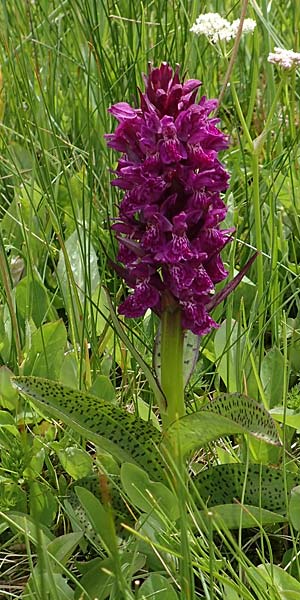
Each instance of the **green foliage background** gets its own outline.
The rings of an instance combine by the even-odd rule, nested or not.
[[[87,445],[78,433],[38,416],[10,385],[10,375],[32,375],[58,381],[128,409],[159,426],[149,384],[134,353],[114,331],[102,286],[106,286],[116,307],[125,289],[107,260],[115,257],[116,245],[109,228],[121,195],[109,185],[118,156],[107,149],[103,136],[115,126],[106,108],[121,100],[136,104],[148,62],[178,64],[187,77],[202,79],[202,92],[209,97],[219,97],[230,56],[189,31],[199,13],[213,11],[232,20],[239,17],[242,2],[173,0],[150,1],[58,0],[2,0],[0,7],[0,58],[2,79],[0,93],[0,370],[0,510],[28,514],[28,522],[15,515],[12,528],[5,519],[0,522],[3,557],[26,531],[24,566],[5,567],[5,582],[35,572],[28,597],[45,599],[49,588],[53,598],[79,598],[82,585],[92,599],[102,586],[115,598],[181,597],[176,572],[178,532],[169,523],[160,537],[155,519],[141,530],[141,549],[134,536],[128,546],[111,547],[96,542],[90,555],[62,503],[71,482],[90,475],[102,464],[111,476],[116,467],[110,457]],[[225,199],[229,208],[225,226],[236,227],[235,239],[223,255],[232,278],[258,247],[261,255],[237,290],[214,313],[222,327],[202,340],[198,364],[187,390],[188,408],[201,407],[210,392],[246,393],[272,411],[277,421],[287,423],[281,430],[283,448],[272,447],[254,439],[230,440],[205,448],[192,464],[195,472],[205,465],[244,461],[277,465],[298,475],[299,379],[299,235],[300,182],[299,176],[299,71],[284,74],[266,61],[274,45],[299,50],[300,5],[292,0],[251,1],[246,14],[258,22],[253,36],[243,36],[219,112],[222,129],[230,135],[231,145],[221,158],[231,173],[231,183]],[[217,541],[209,524],[204,536],[198,520],[195,530],[187,523],[196,586],[190,598],[297,598],[300,594],[297,546],[299,525],[296,487],[287,544],[284,530],[259,528],[245,542],[241,530],[234,536],[220,531]],[[150,367],[157,322],[149,313],[141,320],[124,323],[124,331],[144,362]],[[76,550],[84,562],[92,559],[117,562],[120,586],[101,575],[95,590],[84,569],[68,562]],[[68,572],[69,589],[60,569],[51,576],[50,550]],[[148,538],[157,550],[144,570],[136,555],[149,552]],[[277,104],[262,145],[254,155],[249,136],[257,149],[275,98]],[[144,593],[133,587],[133,572],[145,578]],[[34,527],[36,520],[49,529],[37,539]],[[20,591],[5,587],[5,597],[19,597]],[[39,547],[37,571],[30,541]],[[92,500],[79,492],[84,509]],[[192,494],[188,501],[190,512],[194,515]]]

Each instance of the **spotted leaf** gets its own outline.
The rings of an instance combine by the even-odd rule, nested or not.
[[[168,438],[175,441],[179,445],[183,454],[193,451],[204,445],[225,435],[239,434],[243,434],[247,433],[275,445],[281,445],[275,423],[267,411],[255,401],[247,397],[240,394],[222,394],[215,400],[206,404],[200,411],[187,415],[172,424],[168,431]]]
[[[33,377],[15,377],[12,382],[21,392],[29,396],[32,402],[37,409],[48,414],[54,418],[59,419],[89,440],[106,450],[121,461],[133,462],[145,468],[150,476],[154,478],[161,478],[163,464],[160,455],[155,446],[159,446],[161,439],[160,433],[151,423],[142,420],[116,406],[97,397],[68,387],[56,382],[45,379]]]
[[[285,473],[280,469],[274,468],[260,464],[249,464],[248,467],[244,464],[236,463],[229,464],[223,464],[212,467],[201,472],[193,479],[193,485],[194,493],[199,494],[204,502],[210,507],[222,504],[230,504],[243,499],[244,504],[260,507],[273,512],[286,512],[285,477],[288,494],[294,486],[300,483],[300,477],[298,473],[287,472]]]

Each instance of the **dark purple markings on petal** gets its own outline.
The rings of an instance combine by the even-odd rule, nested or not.
[[[209,99],[208,101],[206,95],[202,96],[198,104],[201,109],[202,109],[204,114],[208,115],[217,108],[218,105],[218,101],[215,99]]]
[[[117,128],[114,134],[109,134],[108,141],[108,147],[123,153],[127,156],[128,159],[134,162],[138,162],[144,158],[144,154],[140,146],[138,134],[141,124],[141,119],[136,118],[136,121],[131,120],[122,121]]]
[[[205,268],[209,276],[214,283],[217,283],[221,281],[225,278],[227,277],[228,273],[223,264],[222,260],[219,255],[216,255],[212,257],[208,259],[209,260],[205,262]]]
[[[202,169],[203,171],[208,170],[214,167],[215,162],[216,158],[216,152],[213,150],[204,150],[200,143],[195,144],[187,144],[187,149],[188,153],[187,157],[188,159],[189,165],[195,169]]]
[[[160,246],[164,246],[165,242],[165,234],[172,230],[172,226],[168,219],[161,214],[154,214],[148,217],[146,229],[141,238],[141,246],[145,249],[156,251]]]
[[[225,219],[227,212],[227,208],[223,202],[223,201],[219,200],[214,203],[206,213],[205,218],[203,222],[203,226],[208,229],[211,229],[217,226],[221,222]]]
[[[207,312],[206,308],[204,304],[200,302],[196,303],[190,302],[181,302],[182,312],[182,325],[184,329],[188,329],[197,335],[203,335],[209,332],[212,328],[216,328],[218,327],[217,323],[213,320]]]
[[[181,211],[179,214],[174,216],[173,219],[173,233],[180,236],[184,234],[187,230],[187,216],[185,212]]]
[[[181,263],[183,264],[170,265],[167,274],[165,278],[167,285],[173,294],[177,297],[179,297],[183,291],[189,289],[193,282],[195,278],[197,273],[197,269],[191,267],[189,263]]]
[[[199,265],[196,276],[194,279],[193,286],[193,292],[196,294],[207,293],[213,290],[214,288],[213,281],[206,269],[205,269],[203,265]]]
[[[187,153],[183,145],[179,141],[178,139],[169,139],[165,141],[161,141],[159,145],[159,149],[160,157],[161,161],[165,164],[170,164],[178,162],[183,159],[187,159]]]
[[[193,246],[200,252],[206,252],[208,255],[208,261],[210,256],[213,256],[217,253],[221,251],[224,247],[231,239],[232,230],[206,229],[203,228],[199,233],[199,234],[193,241]]]
[[[127,317],[132,318],[143,316],[148,308],[153,308],[159,305],[160,300],[160,296],[157,290],[146,282],[141,282],[143,283],[138,283],[133,293],[128,296],[125,300],[119,307],[119,313],[123,314]]]
[[[195,253],[192,249],[189,241],[185,235],[180,236],[172,234],[172,240],[166,244],[164,249],[160,252],[156,253],[155,257],[156,261],[161,261],[162,263],[166,263],[175,264],[182,260],[187,260],[191,259],[195,257]]]
[[[195,190],[205,188],[210,191],[217,191],[221,192],[225,190],[228,186],[228,180],[229,176],[225,169],[224,169],[219,166],[216,168],[209,169],[201,172],[191,173],[190,181],[191,187],[195,189]]]
[[[136,254],[130,250],[120,241],[119,242],[119,248],[117,256],[117,260],[127,266],[134,262],[136,259]]]

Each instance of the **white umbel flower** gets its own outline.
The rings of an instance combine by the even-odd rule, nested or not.
[[[239,19],[232,22],[224,18],[218,13],[207,13],[199,16],[191,28],[190,31],[198,35],[205,35],[210,42],[215,43],[222,41],[229,41],[236,36],[240,21]],[[253,19],[245,19],[243,25],[243,34],[249,33],[253,33],[256,23]]]
[[[243,23],[243,27],[242,32],[244,34],[253,33],[256,26],[256,21],[250,18],[246,18]],[[233,38],[236,35],[239,27],[240,21],[240,19],[237,19],[232,22],[231,26],[233,33]]]
[[[191,28],[190,31],[198,35],[205,35],[211,42],[216,43],[222,40],[228,41],[232,38],[232,34],[231,25],[229,21],[221,16],[219,13],[207,13],[199,16],[194,24]]]
[[[273,53],[269,53],[267,61],[271,63],[276,64],[284,69],[289,69],[295,66],[300,65],[300,53],[295,52],[292,50],[288,50],[281,48],[275,47]]]

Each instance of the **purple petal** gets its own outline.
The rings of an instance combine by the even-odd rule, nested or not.
[[[159,305],[160,297],[158,291],[153,287],[146,282],[142,282],[137,285],[133,293],[128,296],[125,300],[119,307],[119,313],[125,315],[126,317],[133,318],[143,316],[148,308],[152,308]]]
[[[135,119],[137,115],[138,111],[137,110],[132,108],[127,102],[119,102],[110,107],[108,110],[112,115],[120,121],[126,120],[129,119]]]

